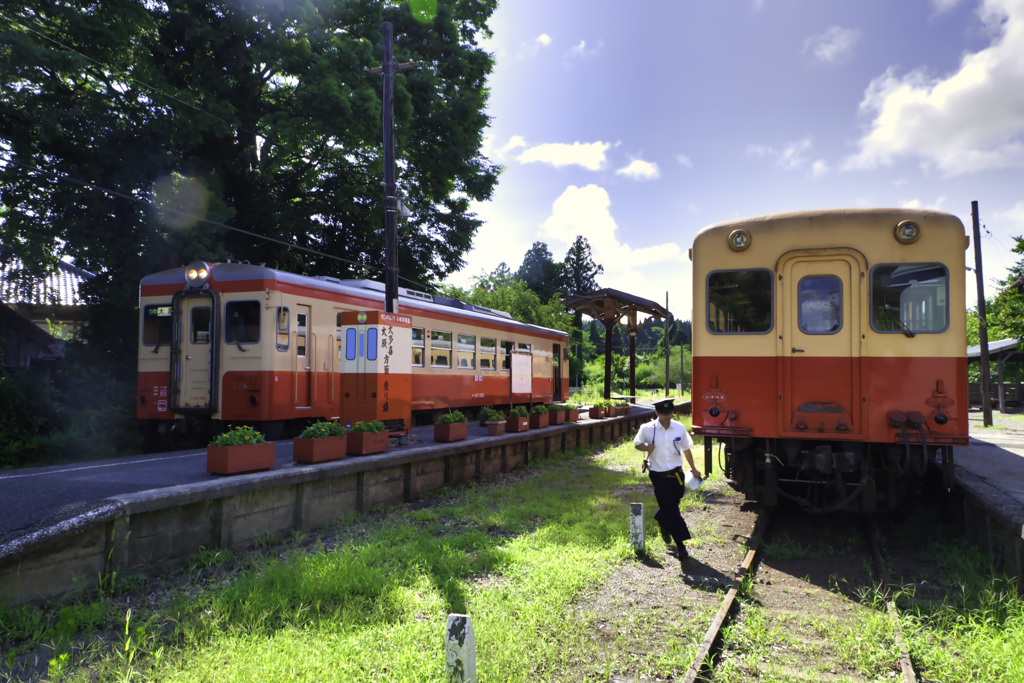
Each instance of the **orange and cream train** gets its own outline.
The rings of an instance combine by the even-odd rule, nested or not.
[[[772,505],[781,497],[793,499],[813,512],[890,510],[903,500],[912,482],[923,475],[930,462],[941,461],[945,478],[952,473],[952,446],[968,443],[965,294],[965,256],[968,240],[960,219],[944,213],[903,208],[791,212],[716,224],[702,230],[693,242],[693,431],[704,436],[706,463],[713,457],[713,439],[723,447],[725,469],[749,497]]]
[[[568,397],[567,334],[515,321],[506,313],[408,289],[400,289],[398,313],[385,313],[383,283],[298,275],[260,266],[231,261],[224,263],[196,263],[144,277],[140,287],[140,331],[138,361],[137,418],[150,421],[151,435],[217,431],[226,423],[254,424],[273,439],[312,418],[350,422],[381,420],[395,433],[406,433],[416,421],[430,422],[441,411],[456,407],[473,413],[478,406],[553,402]]]

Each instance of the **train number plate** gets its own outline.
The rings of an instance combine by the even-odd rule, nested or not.
[[[703,394],[702,398],[706,402],[713,403],[724,402],[727,398],[725,394],[721,392],[711,391]]]

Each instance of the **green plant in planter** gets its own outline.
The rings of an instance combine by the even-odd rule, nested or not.
[[[467,422],[467,418],[462,412],[455,410],[454,411],[450,410],[449,412],[442,415],[438,418],[438,423],[443,424],[450,424]]]
[[[354,433],[373,433],[387,431],[387,427],[383,422],[377,421],[371,422],[356,422],[351,431]]]
[[[580,406],[579,404],[567,403],[565,405],[564,403],[565,410],[579,410]]]
[[[504,421],[506,417],[504,412],[489,406],[486,406],[481,409],[481,413],[485,421],[495,422],[496,421]]]
[[[528,417],[527,409],[523,406],[515,406],[509,413],[509,417],[516,417],[520,418],[524,417]]]
[[[325,438],[342,436],[346,436],[346,431],[343,425],[335,421],[323,421],[321,420],[309,426],[300,434],[299,438],[308,439]]]
[[[564,412],[570,409],[566,404],[554,404],[550,406],[550,412]]]
[[[539,404],[533,406],[531,410],[531,414],[537,415],[541,415],[549,413],[549,408],[543,404]]]
[[[232,446],[261,443],[266,443],[263,434],[248,426],[240,426],[221,434],[217,435],[209,444],[213,446]]]

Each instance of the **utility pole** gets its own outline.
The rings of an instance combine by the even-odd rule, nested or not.
[[[397,223],[398,205],[395,172],[395,158],[393,108],[393,73],[419,68],[419,64],[414,61],[398,64],[392,62],[392,39],[393,31],[391,22],[384,22],[382,26],[383,46],[383,66],[374,68],[364,67],[364,72],[368,75],[383,75],[383,122],[385,221],[386,250],[385,259],[385,312],[396,313],[398,306],[398,268]]]
[[[984,282],[982,268],[982,258],[980,242],[980,223],[977,201],[972,201],[972,217],[976,266],[975,267],[977,285],[979,334],[980,349],[981,393],[984,428],[993,425],[990,398],[990,385],[988,339],[986,315],[986,304],[984,294]]]
[[[666,367],[665,374],[665,396],[670,397],[669,389],[670,383],[669,371],[670,369],[670,334],[672,327],[672,318],[670,313],[664,322],[665,330],[664,334]],[[666,303],[665,307],[668,311],[669,303],[669,293],[666,291]]]

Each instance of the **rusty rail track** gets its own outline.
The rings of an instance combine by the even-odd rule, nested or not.
[[[888,579],[888,572],[882,557],[877,541],[875,522],[871,521],[867,524],[866,535],[873,557],[875,569],[886,604],[886,608],[894,630],[894,638],[900,651],[900,657],[899,661],[903,683],[916,683],[917,679],[906,643],[903,637],[897,610],[892,597]]]

